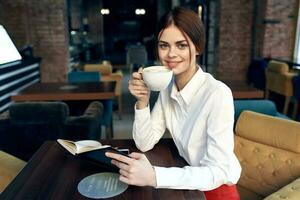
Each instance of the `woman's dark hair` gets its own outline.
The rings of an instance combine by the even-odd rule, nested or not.
[[[205,31],[204,26],[200,19],[200,18],[194,11],[181,7],[176,7],[164,15],[163,15],[158,24],[157,32],[156,34],[157,42],[159,41],[161,34],[163,31],[165,29],[169,26],[173,24],[183,33],[184,37],[187,37],[184,35],[186,35],[190,38],[200,56],[203,52],[205,47]],[[156,49],[156,54],[157,52],[157,47]]]

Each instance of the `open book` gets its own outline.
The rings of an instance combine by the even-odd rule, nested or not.
[[[73,141],[67,140],[59,139],[56,141],[72,154],[74,155],[78,155],[78,157],[92,161],[96,162],[101,165],[105,167],[110,167],[110,169],[114,171],[118,170],[116,166],[112,164],[111,163],[111,158],[106,157],[105,154],[107,151],[127,156],[129,152],[128,149],[120,149],[114,148],[109,145],[103,145],[99,142],[94,140],[89,140]]]
[[[108,145],[103,145],[99,142],[94,140],[86,140],[76,141],[76,142],[68,140],[59,139],[56,141],[60,144],[72,154],[74,155],[90,151],[94,150],[107,148],[111,146]]]

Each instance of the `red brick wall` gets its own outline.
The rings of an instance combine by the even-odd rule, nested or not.
[[[26,4],[22,1],[0,1],[0,24],[2,24],[10,36],[12,40],[18,49],[29,43],[29,35],[25,33],[27,33],[28,29],[27,25],[28,21],[28,16],[26,11],[27,9]]]
[[[33,0],[29,1],[21,0],[16,0],[12,1],[1,1],[0,8],[0,23],[4,25],[8,31],[17,47],[20,48],[25,45],[31,44],[33,46],[35,55],[42,58],[41,69],[41,77],[43,82],[54,82],[65,81],[68,67],[69,54],[68,49],[69,39],[68,37],[66,1],[64,0]]]
[[[255,32],[255,38],[253,42],[255,46],[255,51],[253,56],[255,57],[253,58],[260,58],[264,57],[262,53],[263,51],[263,47],[265,31],[265,27],[266,27],[264,22],[265,20],[267,5],[267,1],[265,0],[261,0],[257,5],[256,11]]]
[[[230,80],[234,79],[239,80],[246,80],[246,76],[247,68],[249,64],[251,47],[251,33],[253,4],[253,0],[222,0],[220,7],[220,16],[219,39],[219,62],[217,68],[217,75],[219,79],[224,80]]]
[[[255,11],[255,4],[253,0],[221,0],[220,19],[219,46],[219,57],[217,69],[217,75],[220,79],[227,80],[241,80],[246,81],[248,67],[252,58],[251,55],[251,48],[255,46],[254,58],[269,57],[290,59],[293,55],[295,33],[297,16],[298,0],[256,0],[257,4],[257,10]],[[252,29],[255,25],[255,37],[252,36]],[[257,21],[253,22],[254,13]]]
[[[265,14],[265,32],[263,38],[264,42],[262,45],[261,52],[259,52],[262,57],[266,57],[281,58],[291,59],[293,56],[294,43],[296,27],[297,16],[298,0],[284,0],[286,1],[278,0],[267,0],[267,6]],[[267,23],[273,20],[276,22],[274,23]]]
[[[82,26],[82,9],[83,5],[82,4],[82,0],[71,0],[70,4],[71,18],[72,19],[71,22],[71,28],[74,29],[80,29]]]

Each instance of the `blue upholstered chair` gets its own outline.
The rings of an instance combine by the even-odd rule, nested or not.
[[[234,103],[235,113],[234,117],[235,121],[235,123],[241,113],[245,110],[248,110],[264,114],[277,117],[288,119],[291,119],[285,115],[282,114],[277,111],[276,106],[273,101],[263,99],[261,100],[235,100]]]
[[[101,102],[103,105],[104,106],[103,115],[100,121],[100,124],[104,126],[106,130],[106,137],[108,138],[112,138],[113,136],[112,116],[113,114],[113,100],[101,100]],[[99,82],[101,79],[101,73],[97,72],[74,71],[73,71],[68,74],[68,82],[70,83],[89,82]]]
[[[76,71],[72,71],[68,73],[68,82],[70,83],[87,82],[99,82],[101,79],[101,73],[95,72],[90,72]]]
[[[103,105],[98,101],[91,102],[80,116],[71,116],[69,112],[69,108],[67,104],[63,102],[50,102],[41,101],[37,102],[20,102],[12,104],[9,108],[10,109],[0,115],[0,149],[19,158],[26,161],[30,159],[31,157],[46,140],[55,140],[61,138],[73,140],[92,139],[98,139],[101,132],[100,122],[103,112]]]

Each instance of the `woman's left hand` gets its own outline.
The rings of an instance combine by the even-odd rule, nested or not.
[[[115,165],[119,168],[120,177],[119,179],[123,182],[130,185],[143,186],[151,186],[155,187],[156,185],[156,178],[155,171],[151,164],[145,155],[141,153],[138,153],[134,152],[130,154],[130,158],[122,155],[109,152],[108,151],[105,155],[113,159],[112,162]]]

